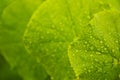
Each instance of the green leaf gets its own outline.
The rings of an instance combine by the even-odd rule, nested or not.
[[[1,15],[5,8],[14,1],[16,0],[0,0],[0,17],[1,19]]]
[[[75,74],[70,65],[70,63],[68,57],[68,46],[73,39],[77,36],[79,36],[79,33],[81,33],[83,27],[88,24],[90,20],[93,16],[93,14],[103,10],[108,9],[109,6],[108,4],[103,4],[101,5],[98,1],[92,0],[93,1],[86,0],[88,1],[80,0],[49,0],[42,4],[32,17],[28,25],[28,27],[25,33],[24,40],[24,41],[26,48],[31,54],[33,56],[37,59],[38,62],[42,63],[42,64],[45,68],[52,78],[54,80],[72,80],[76,79]],[[107,9],[106,6],[104,5],[108,5]]]
[[[28,22],[30,18],[33,13],[37,8],[39,6],[42,4],[43,0],[35,0],[37,1],[31,0],[17,0],[5,8],[3,13],[2,16],[1,24],[0,29],[0,49],[2,54],[9,63],[13,69],[14,68],[17,69],[19,73],[23,78],[25,80],[45,80],[48,76],[48,75],[45,70],[41,64],[36,62],[36,61],[33,57],[28,54],[25,48],[22,39],[23,41],[23,34],[26,27],[27,23]]]
[[[70,60],[72,66],[75,72],[77,77],[81,80],[119,80],[120,78],[120,22],[120,12],[112,10],[108,11],[106,11],[100,12],[94,15],[94,17],[90,22],[90,23],[84,30],[84,32],[88,32],[86,33],[80,34],[80,37],[78,37],[70,44],[69,49],[69,53],[68,53]]]
[[[71,31],[70,28],[68,28],[71,27],[72,29],[71,23],[72,25],[72,22],[70,18],[68,10],[66,8],[65,1],[59,1],[57,2],[53,0],[48,0],[40,7],[32,17],[30,23],[28,24],[29,26],[25,35],[25,43],[26,47],[32,54],[36,58],[38,62],[42,63],[42,64],[50,75],[52,80],[72,80],[75,78],[74,73],[70,65],[69,60],[67,54],[67,46],[69,42],[72,38],[74,36],[74,32],[69,32]],[[53,5],[54,4],[56,5]],[[66,29],[65,27],[66,26]]]
[[[0,80],[22,80],[22,79],[18,74],[16,71],[17,70],[13,70],[9,67],[11,66],[9,65],[1,54],[1,51],[0,54]]]

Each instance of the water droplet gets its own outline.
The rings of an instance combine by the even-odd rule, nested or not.
[[[73,56],[75,56],[74,52],[72,55]]]
[[[100,41],[101,45],[103,42],[104,41]]]
[[[59,43],[60,45],[64,43],[60,41]]]
[[[96,52],[96,54],[102,54],[100,52]]]
[[[90,36],[90,38],[93,38],[93,36]]]
[[[87,50],[84,51],[87,52]]]
[[[0,26],[2,24],[1,20],[0,22]]]
[[[86,45],[83,45],[84,48],[86,48]]]
[[[89,47],[91,45],[88,44],[85,46]]]
[[[118,43],[118,40],[114,41],[117,43]]]
[[[93,50],[94,48],[95,47],[91,46],[90,49]]]
[[[93,54],[90,54],[90,57],[93,57]]]
[[[53,25],[50,27],[55,28],[55,26]]]
[[[91,66],[91,70],[92,69],[95,67]]]
[[[31,39],[29,42],[29,45],[33,44],[32,43]]]
[[[38,56],[36,59],[39,64],[40,62],[40,60]]]
[[[108,48],[104,48],[105,52],[107,49]]]
[[[115,52],[115,49],[112,49],[112,52]]]
[[[47,35],[48,34],[51,32],[47,31]]]
[[[88,70],[88,72],[91,72],[91,70]]]
[[[98,72],[102,72],[102,68],[98,68]]]
[[[102,50],[100,51],[104,53],[104,50]]]
[[[57,39],[57,36],[55,36],[54,39]]]
[[[114,59],[113,62],[114,66],[117,66],[118,64],[119,63],[117,59]]]
[[[104,47],[105,46],[101,46],[102,50]]]
[[[105,80],[108,80],[106,77]]]
[[[119,50],[119,47],[115,48],[118,50]]]
[[[67,20],[67,17],[63,18],[66,20]]]
[[[108,61],[105,61],[105,63],[108,63]]]
[[[61,22],[58,24],[62,25],[64,23]]]
[[[78,52],[78,50],[75,51]]]
[[[85,45],[86,44],[89,42],[85,41]]]
[[[98,59],[95,59],[96,62],[98,62]]]
[[[62,31],[63,31],[63,28],[59,29]]]
[[[94,62],[90,63],[93,65],[94,65]]]
[[[84,14],[88,14],[88,11],[84,11]]]
[[[80,53],[82,50],[79,50]]]
[[[84,70],[87,70],[85,67]]]
[[[86,17],[89,19],[92,17],[88,16]]]
[[[43,35],[42,37],[41,35],[41,39],[44,39]]]
[[[106,39],[103,40],[106,41]]]
[[[77,80],[80,80],[79,76],[78,78],[77,76]]]
[[[80,18],[79,22],[81,23],[82,22]]]
[[[48,52],[49,51],[46,47],[45,51]]]
[[[56,48],[55,50],[54,48],[54,52],[57,52]]]
[[[52,57],[55,57],[54,53],[53,55],[52,53]]]
[[[55,79],[52,77],[51,77],[51,80]]]

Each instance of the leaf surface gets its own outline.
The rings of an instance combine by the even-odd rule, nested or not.
[[[70,60],[72,66],[76,74],[79,78],[81,80],[119,80],[120,78],[120,43],[119,45],[120,39],[119,40],[120,34],[120,14],[118,11],[111,10],[107,11],[103,11],[98,13],[94,15],[94,18],[90,21],[90,25],[86,26],[89,27],[87,31],[84,29],[85,32],[88,32],[86,33],[80,34],[80,37],[78,37],[75,39],[74,40],[69,47],[69,53],[68,53]]]

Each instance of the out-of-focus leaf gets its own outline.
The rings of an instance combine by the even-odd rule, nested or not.
[[[11,66],[9,65],[1,54],[0,52],[0,80],[22,80],[22,79],[18,74],[16,71],[17,70],[13,70],[9,67]]]
[[[35,59],[27,53],[24,47],[23,40],[22,42],[23,37],[22,37],[27,24],[31,16],[37,8],[39,6],[42,4],[43,0],[35,0],[37,1],[31,0],[17,0],[11,4],[4,9],[4,11],[2,15],[0,31],[0,49],[2,54],[12,67],[13,68],[15,68],[23,78],[25,80],[45,80],[48,76],[48,75],[45,70],[41,65],[40,63],[37,63]],[[1,2],[0,4],[2,4]]]

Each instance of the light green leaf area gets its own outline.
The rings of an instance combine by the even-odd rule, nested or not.
[[[79,33],[81,33],[83,27],[89,23],[89,21],[93,16],[93,14],[103,10],[108,9],[109,5],[107,4],[103,4],[101,5],[98,1],[92,0],[93,1],[86,0],[88,1],[82,0],[48,0],[39,7],[39,8],[32,17],[29,23],[24,36],[24,42],[27,50],[35,57],[38,62],[42,63],[42,64],[50,75],[52,80],[73,80],[76,78],[73,70],[71,67],[68,56],[68,46],[73,39],[77,36],[79,36]],[[108,5],[108,7],[104,6],[107,5]],[[94,3],[96,4],[93,4]]]
[[[0,80],[11,80],[9,79],[14,80],[12,79],[19,80],[23,80],[21,78],[16,71],[17,70],[12,70],[10,66],[6,61],[2,55],[1,54],[1,50],[0,53]],[[0,32],[1,30],[1,26],[2,24],[1,19],[1,15],[5,8],[15,0],[0,0]],[[0,39],[1,39],[1,38],[0,37]]]
[[[28,54],[25,48],[22,39],[23,41],[23,36],[25,28],[26,28],[27,22],[28,22],[30,18],[33,13],[37,8],[39,6],[42,4],[43,0],[35,0],[37,1],[31,0],[16,0],[4,9],[2,16],[0,28],[0,49],[1,53],[5,58],[9,64],[10,64],[12,68],[16,69],[23,78],[25,80],[47,80],[45,79],[49,76],[48,75],[45,70],[41,65],[41,64],[36,62],[36,61],[33,57]],[[0,4],[2,4],[1,2]]]
[[[111,11],[106,11],[100,12],[94,15],[94,17],[90,22],[90,24],[86,27],[89,27],[87,31],[87,33],[80,34],[81,36],[75,39],[74,40],[70,45],[68,51],[69,51],[68,54],[70,59],[71,65],[73,68],[75,72],[77,77],[81,80],[120,80],[120,42],[119,36],[120,38],[120,14],[118,11],[110,10]],[[83,30],[86,31],[86,29]],[[84,37],[83,35],[84,34]]]

